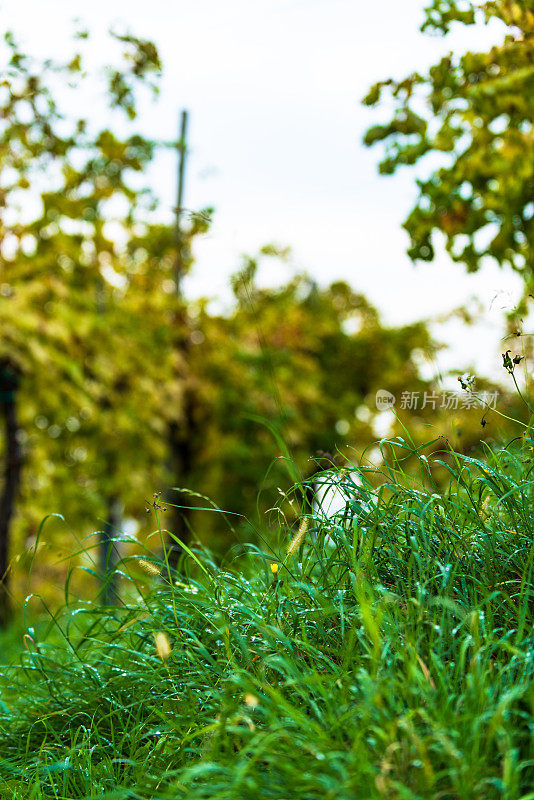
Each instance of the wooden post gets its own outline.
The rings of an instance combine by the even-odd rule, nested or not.
[[[18,385],[18,375],[7,360],[1,360],[0,365],[0,410],[4,420],[5,442],[5,460],[3,489],[0,499],[0,626],[5,627],[10,620],[9,565],[10,526],[14,514],[16,498],[19,486],[22,461],[17,435],[18,429],[16,411],[16,392]]]
[[[108,494],[106,486],[105,498],[106,506],[106,516],[103,529],[98,532],[98,565],[101,577],[102,591],[102,600],[104,605],[114,605],[119,602],[118,583],[116,568],[119,558],[119,554],[114,539],[121,528],[122,520],[122,505],[119,497],[114,494]],[[94,266],[96,280],[95,293],[95,303],[97,316],[105,315],[107,304],[104,279],[101,275],[97,259]],[[113,450],[106,449],[103,453],[107,465],[108,475],[103,477],[116,478],[117,469],[116,464],[116,456]],[[103,398],[100,403],[101,408],[104,413],[110,408],[108,398]]]
[[[177,199],[175,223],[177,250],[175,265],[175,290],[177,295],[181,297],[181,280],[183,276],[183,265],[181,219],[184,190],[185,172],[185,167],[187,152],[187,140],[188,112],[184,109],[181,113],[179,128],[179,139],[177,143],[178,156]]]
[[[100,567],[103,585],[102,598],[104,605],[114,605],[119,602],[116,569],[118,559],[114,539],[121,527],[122,521],[122,505],[118,497],[113,496],[107,499],[108,511],[106,521],[103,529],[100,533],[99,547],[100,551]]]
[[[179,131],[179,139],[177,143],[178,159],[177,186],[177,201],[175,214],[176,252],[174,273],[175,291],[179,306],[175,319],[175,346],[179,353],[182,366],[181,378],[184,382],[183,405],[181,419],[172,422],[169,427],[169,443],[171,470],[175,486],[182,486],[190,475],[193,459],[192,436],[195,424],[194,415],[195,399],[191,388],[188,384],[190,342],[187,313],[183,296],[184,258],[184,236],[181,225],[181,216],[183,209],[183,204],[187,150],[187,136],[188,114],[184,109],[180,114]],[[171,533],[185,543],[190,541],[190,529],[189,524],[191,513],[190,509],[178,507],[190,505],[190,498],[177,491],[171,491],[168,502],[172,508],[169,527]],[[171,538],[170,543],[169,562],[172,567],[176,567],[182,548]]]

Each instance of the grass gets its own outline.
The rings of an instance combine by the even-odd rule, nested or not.
[[[445,491],[439,491],[432,480],[433,466],[404,441],[383,444],[388,463],[379,472],[360,471],[361,487],[352,472],[342,471],[333,479],[345,500],[339,512],[318,507],[287,556],[292,531],[278,526],[264,550],[251,545],[232,563],[221,567],[202,551],[184,557],[181,576],[138,595],[135,581],[122,578],[126,604],[108,609],[87,602],[66,606],[41,634],[27,630],[25,650],[4,674],[0,690],[0,798],[177,798],[221,800],[352,800],[356,798],[527,800],[534,797],[533,483],[530,463],[522,451],[489,453],[485,463],[450,454],[443,462],[451,477]],[[119,568],[126,577],[136,565],[124,562]]]

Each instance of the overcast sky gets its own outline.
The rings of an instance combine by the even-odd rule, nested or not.
[[[322,283],[341,278],[367,294],[391,325],[443,313],[476,294],[487,311],[487,320],[475,336],[456,323],[441,332],[454,346],[454,359],[474,363],[487,372],[498,365],[498,322],[501,306],[512,301],[520,286],[509,274],[489,266],[482,275],[467,276],[443,254],[435,264],[414,267],[405,255],[407,240],[400,226],[415,196],[414,175],[408,170],[389,178],[377,176],[378,150],[364,148],[360,141],[365,128],[381,118],[380,111],[364,109],[359,102],[371,83],[386,76],[400,77],[429,65],[449,49],[483,49],[499,38],[499,27],[468,28],[444,40],[419,33],[424,0],[150,0],[92,0],[90,5],[79,0],[5,0],[0,5],[3,28],[13,27],[30,51],[51,56],[69,52],[73,17],[79,17],[94,33],[95,58],[106,60],[106,30],[111,24],[157,42],[165,68],[161,100],[142,123],[147,133],[160,138],[175,138],[179,109],[190,110],[190,155],[186,181],[185,207],[215,207],[215,222],[209,235],[196,246],[197,263],[187,288],[191,295],[227,296],[228,276],[239,266],[241,253],[253,254],[266,242],[292,247],[292,263],[279,268],[270,260],[261,280],[273,283],[285,279],[296,269],[306,269]],[[175,193],[175,167],[170,158],[162,158],[154,173],[155,188],[170,215]],[[441,370],[451,365],[451,356],[440,357]]]

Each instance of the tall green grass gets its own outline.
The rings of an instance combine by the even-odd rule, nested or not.
[[[485,463],[448,453],[434,465],[402,439],[382,445],[387,464],[379,470],[345,470],[323,476],[343,497],[334,513],[318,505],[298,531],[278,525],[264,546],[251,545],[222,567],[201,550],[184,554],[179,575],[157,580],[146,594],[134,578],[139,560],[120,563],[125,603],[111,608],[92,603],[71,603],[52,619],[45,634],[28,630],[23,652],[2,677],[0,697],[0,798],[186,798],[193,800],[297,800],[365,798],[519,800],[534,798],[533,483],[530,440],[515,452],[488,453]],[[440,492],[432,477],[436,467],[449,473],[448,489]]]

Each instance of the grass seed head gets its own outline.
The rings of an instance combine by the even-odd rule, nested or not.
[[[305,516],[301,521],[300,525],[298,530],[291,540],[287,548],[287,555],[289,556],[296,552],[302,543],[305,537],[309,527],[309,519]]]
[[[158,632],[154,634],[156,649],[159,658],[163,661],[167,660],[171,654],[171,647],[170,642],[167,635],[163,632]]]
[[[160,570],[158,566],[151,562],[144,559],[139,559],[138,563],[145,572],[151,575],[156,576],[160,574]]]
[[[250,708],[256,708],[259,704],[259,700],[257,696],[251,693],[247,693],[244,697],[244,701],[246,705]]]

